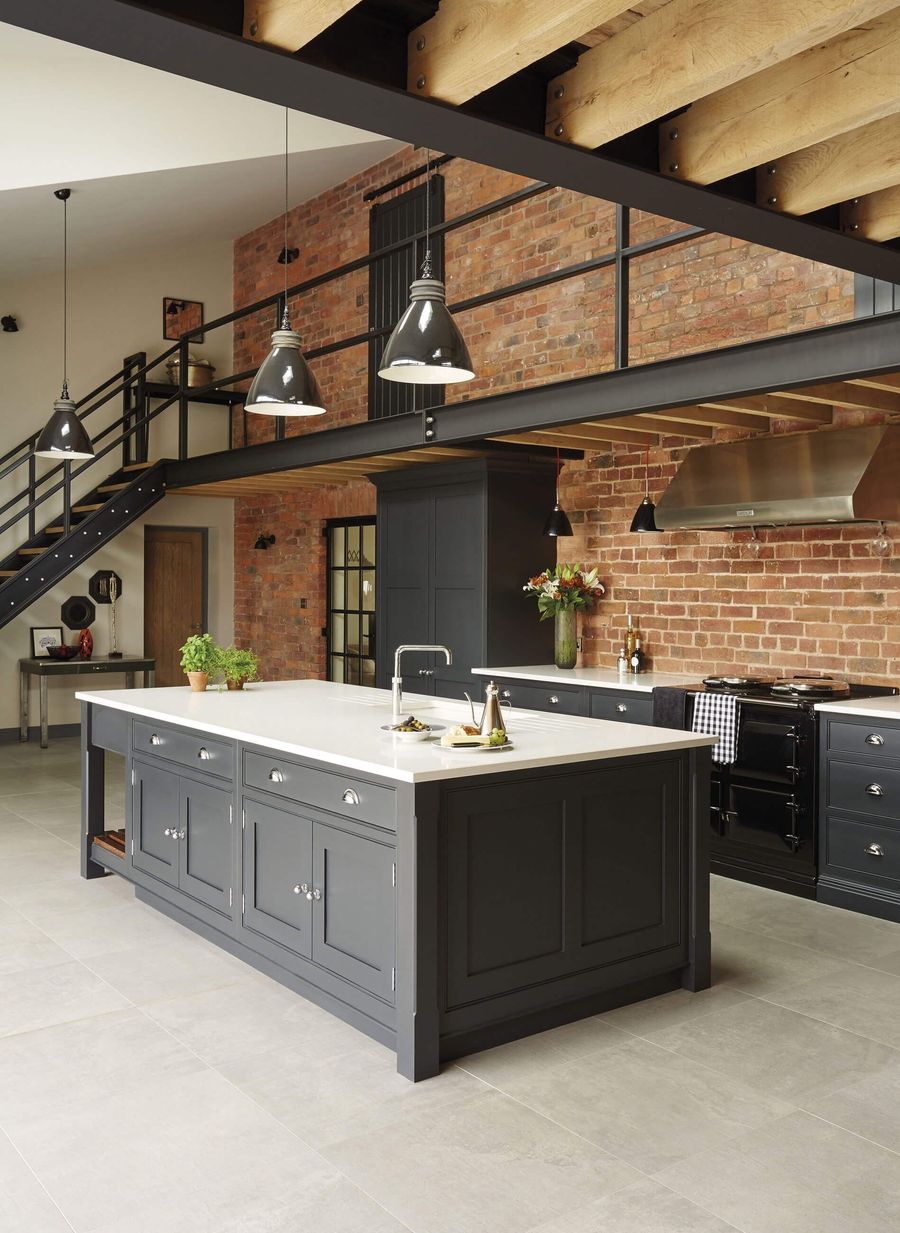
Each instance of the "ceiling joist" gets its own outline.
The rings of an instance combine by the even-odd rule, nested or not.
[[[781,394],[769,394],[740,397],[733,397],[720,401],[699,404],[725,410],[733,409],[771,419],[788,419],[818,424],[827,424],[832,422],[833,415],[830,407],[802,401],[802,391],[798,391],[797,399],[789,398]]]
[[[842,230],[869,240],[884,241],[900,237],[900,184],[860,197],[853,198],[842,206],[841,217]]]
[[[852,30],[694,103],[684,114],[660,126],[660,169],[676,178],[706,185],[768,162],[900,111],[900,9],[895,9]]]
[[[355,6],[360,0],[245,0],[243,30],[244,37],[253,41],[293,52],[310,42]]]
[[[674,0],[669,4],[583,54],[576,65],[550,82],[545,134],[583,147],[594,148],[778,63],[892,8],[897,0],[760,0],[750,5],[729,0]]]

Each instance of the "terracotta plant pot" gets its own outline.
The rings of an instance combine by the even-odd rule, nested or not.
[[[207,672],[188,671],[187,675],[192,692],[204,692],[207,688],[209,677]]]
[[[227,679],[226,684],[228,690],[242,690],[246,682],[246,678],[243,677],[236,680]]]

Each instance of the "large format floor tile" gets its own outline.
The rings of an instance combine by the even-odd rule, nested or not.
[[[599,1200],[573,1214],[567,1214],[539,1227],[534,1233],[734,1233],[735,1227],[655,1181],[647,1179],[636,1183]]]
[[[11,1233],[72,1233],[72,1227],[62,1214],[45,1189],[5,1135],[0,1132],[0,1230]]]
[[[78,962],[70,961],[52,966],[16,972],[0,977],[0,1037],[22,1032],[29,1032],[51,1025],[119,1009],[127,1005],[127,1000]]]

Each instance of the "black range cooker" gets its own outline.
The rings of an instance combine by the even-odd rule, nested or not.
[[[713,676],[689,692],[688,727],[692,717],[692,696],[702,691],[735,694],[740,699],[737,755],[733,765],[713,764],[711,807],[711,867],[714,872],[814,899],[817,876],[817,778],[818,754],[816,702],[897,694],[896,688],[851,684],[825,676],[801,676],[779,679]]]

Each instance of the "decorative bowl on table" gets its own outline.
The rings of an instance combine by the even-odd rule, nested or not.
[[[396,725],[392,724],[383,725],[382,730],[388,732],[396,740],[402,743],[409,743],[427,740],[435,734],[444,730],[443,724],[439,726],[426,724],[410,715],[407,719]]]
[[[80,653],[80,647],[77,645],[71,645],[59,644],[61,645],[49,646],[46,648],[48,657],[58,660],[68,660],[73,658]]]

